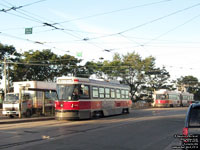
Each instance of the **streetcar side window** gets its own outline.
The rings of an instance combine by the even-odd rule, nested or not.
[[[174,100],[179,100],[179,95],[169,95],[169,99]]]
[[[188,97],[189,96],[183,96],[183,100],[189,100]]]
[[[169,99],[172,100],[174,100],[174,96],[173,95],[169,95]]]
[[[98,98],[99,96],[99,94],[98,87],[92,87],[92,97],[94,98]]]
[[[105,98],[110,98],[110,88],[105,88]]]
[[[80,98],[85,99],[89,99],[90,98],[89,93],[89,86],[87,85],[81,85],[79,93],[80,93]]]
[[[168,95],[166,94],[156,94],[156,99],[164,100],[168,99]],[[169,97],[170,99],[170,94]]]
[[[116,92],[116,96],[119,100],[121,98],[121,94],[119,89],[117,89]]]
[[[121,90],[121,98],[124,99],[125,97],[125,90]]]
[[[105,94],[104,88],[100,87],[99,90],[99,96],[100,98],[104,98],[105,97],[104,93]]]
[[[115,97],[115,89],[111,89],[111,98],[114,99]]]

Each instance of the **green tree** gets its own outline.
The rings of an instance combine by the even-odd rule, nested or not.
[[[147,90],[150,94],[149,96],[151,96],[148,98],[152,100],[152,96],[154,91],[156,90],[163,89],[167,89],[172,90],[174,85],[169,82],[170,76],[169,72],[167,71],[165,67],[161,67],[163,68],[154,68],[150,70],[145,72],[145,81],[146,83],[143,88]]]
[[[90,61],[86,62],[84,66],[78,66],[78,68],[76,76],[79,77],[89,78],[90,76],[94,74],[99,78],[103,77],[102,76],[102,69],[101,69],[103,65],[101,62],[97,62]]]
[[[127,55],[123,55],[115,54],[112,61],[104,61],[103,65],[104,63],[103,71],[106,75],[107,73],[108,78],[113,79],[120,79],[122,83],[126,84],[130,86],[130,92],[132,96],[131,98],[134,99],[136,99],[140,90],[142,86],[145,82],[145,72],[154,68],[155,62],[155,58],[151,56],[144,59],[142,59],[140,55],[134,52],[130,53],[125,54]]]
[[[177,86],[180,91],[186,91],[190,93],[193,93],[194,95],[194,99],[196,100],[200,100],[200,84],[197,78],[193,76],[189,75],[190,76],[181,76],[181,77],[177,79]]]
[[[146,72],[146,78],[147,86],[148,84],[151,89],[151,91],[161,89],[171,89],[172,87],[172,85],[169,85],[169,81],[170,75],[168,71],[167,71],[165,67],[161,68],[156,68]]]
[[[18,63],[14,65],[14,69],[12,73],[13,81],[36,80],[41,81],[55,81],[56,77],[63,76],[72,75],[76,74],[77,64],[81,61],[72,56],[68,55],[59,56],[47,49],[42,51],[36,50],[37,51],[30,50],[23,53],[23,57],[20,59]]]
[[[177,83],[179,87],[186,87],[186,88],[190,87],[194,87],[198,85],[198,79],[195,77],[190,75],[188,76],[183,76],[185,77],[181,76],[181,77],[177,79]]]
[[[8,71],[13,68],[8,67],[10,66],[10,63],[18,61],[20,57],[20,55],[13,46],[4,45],[0,43],[0,61],[1,59],[0,68],[0,74],[2,75],[2,73],[4,68],[4,64],[5,62],[7,67],[6,70]],[[1,77],[0,75],[0,79],[2,79],[2,76]],[[12,55],[15,57],[10,56]]]
[[[78,59],[73,56],[65,54],[65,55],[62,56],[58,56],[58,60],[59,60],[57,64],[57,68],[55,69],[57,73],[55,76],[55,77],[62,76],[72,75],[73,76],[77,76],[77,75],[79,72],[79,66],[78,64],[82,61]]]

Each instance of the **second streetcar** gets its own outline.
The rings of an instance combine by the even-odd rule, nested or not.
[[[156,107],[176,107],[189,106],[193,101],[193,99],[194,95],[190,93],[186,92],[175,91],[171,91],[163,89],[159,90],[154,92],[154,97],[153,95],[154,99],[153,106]]]

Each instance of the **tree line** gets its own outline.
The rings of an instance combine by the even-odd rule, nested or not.
[[[64,76],[71,76],[84,77],[89,78],[92,74],[98,78],[109,80],[118,80],[122,83],[130,86],[131,98],[136,101],[137,100],[144,99],[150,101],[152,100],[152,94],[154,90],[163,89],[163,88],[173,90],[175,89],[174,85],[176,84],[180,89],[186,87],[188,91],[195,94],[195,99],[199,99],[200,95],[199,82],[197,78],[192,76],[181,77],[174,81],[170,81],[170,75],[164,66],[160,68],[156,66],[155,61],[156,59],[152,56],[147,57],[143,59],[137,52],[128,53],[124,55],[120,55],[119,53],[115,53],[112,60],[96,61],[88,61],[82,66],[83,60],[67,54],[63,55],[58,55],[54,53],[49,49],[45,49],[41,51],[37,50],[29,50],[19,54],[13,46],[4,45],[0,43],[0,70],[1,78],[2,80],[3,71],[6,63],[7,76],[7,80],[11,83],[15,81],[28,81],[32,80],[43,81],[55,81],[57,77]]]

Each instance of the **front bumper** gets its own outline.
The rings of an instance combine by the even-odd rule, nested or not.
[[[2,114],[5,115],[19,115],[19,112],[17,111],[2,111]]]
[[[55,118],[58,120],[66,120],[75,119],[79,119],[79,111],[77,110],[56,110],[55,113]]]

